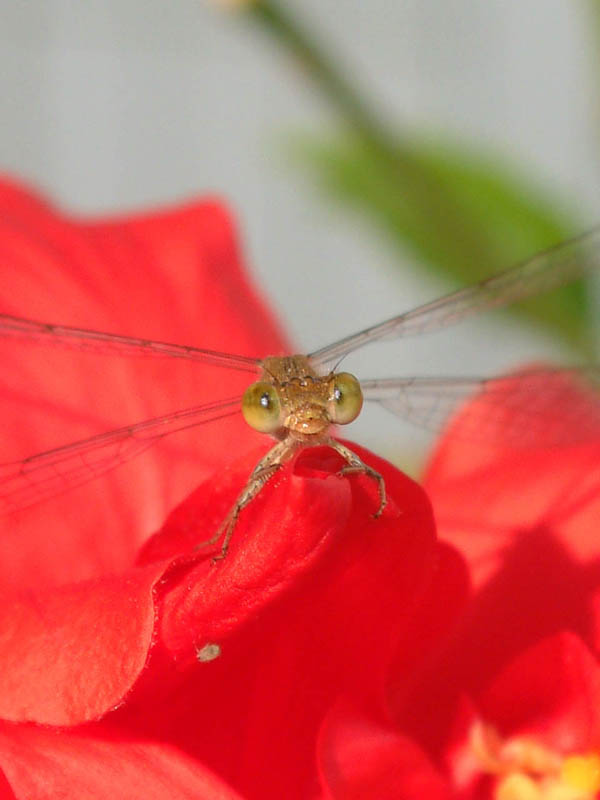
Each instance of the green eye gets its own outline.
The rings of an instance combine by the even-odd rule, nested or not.
[[[256,430],[266,433],[272,433],[281,427],[281,411],[279,398],[275,389],[269,382],[259,381],[248,387],[242,398],[242,413],[247,423]]]
[[[363,402],[363,397],[359,382],[354,376],[349,373],[339,373],[332,378],[331,385],[331,389],[328,407],[329,414],[332,422],[340,424],[346,424],[353,421],[357,417],[361,410]]]

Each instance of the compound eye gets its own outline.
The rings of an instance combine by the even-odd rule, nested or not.
[[[278,395],[273,385],[264,381],[259,381],[249,386],[242,397],[242,413],[247,423],[257,431],[265,433],[272,433],[281,427],[281,409]]]
[[[363,403],[363,397],[359,382],[356,377],[349,373],[339,373],[332,378],[331,385],[331,390],[328,407],[329,416],[332,422],[339,424],[346,424],[351,422],[357,417],[361,410]]]

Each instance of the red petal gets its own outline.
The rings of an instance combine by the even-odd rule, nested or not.
[[[25,726],[10,726],[5,724],[0,727],[0,766],[4,771],[16,797],[31,800],[81,800],[88,797],[97,800],[139,800],[242,800],[239,796],[205,767],[167,744],[123,739],[114,732],[100,728],[78,732],[69,732]]]
[[[0,767],[0,797],[4,800],[18,800],[12,789],[7,778],[3,772]]]
[[[384,703],[390,664],[399,648],[412,646],[406,635],[435,558],[434,530],[429,504],[418,486],[381,460],[353,446],[357,454],[385,476],[391,504],[378,521],[371,518],[378,501],[370,480],[331,475],[341,464],[331,460],[328,449],[307,452],[243,511],[226,559],[212,567],[208,554],[199,565],[181,560],[167,575],[160,612],[159,651],[153,655],[146,675],[119,718],[134,731],[155,731],[201,758],[247,797],[308,797],[316,786],[315,741],[322,718],[340,692],[359,699],[375,709]],[[166,555],[172,539],[176,550],[212,533],[255,462],[247,461],[243,470],[226,475],[208,498],[202,489],[174,514],[145,556]],[[197,652],[210,643],[221,646],[220,658],[191,667]],[[181,678],[177,687],[173,657]]]
[[[325,797],[329,800],[362,800],[368,798],[401,798],[405,800],[449,800],[453,796],[450,787],[416,744],[385,725],[342,707],[338,707],[326,717],[319,738],[319,769]]]
[[[182,574],[177,567],[171,580],[167,574],[161,621],[161,638],[168,650],[179,658],[187,652],[194,658],[198,638],[220,642],[280,596],[311,591],[302,582],[309,575],[311,583],[317,581],[316,570],[327,570],[317,580],[340,598],[339,610],[345,616],[349,605],[357,604],[355,621],[373,616],[364,603],[381,602],[380,594],[404,595],[430,571],[425,559],[431,553],[434,532],[428,503],[417,485],[373,455],[353,445],[353,450],[384,474],[389,495],[388,507],[381,519],[372,519],[379,502],[373,482],[364,477],[358,481],[333,475],[342,465],[340,458],[327,448],[306,451],[241,513],[226,560],[214,566],[206,556],[198,566]],[[222,520],[257,459],[255,454],[242,460],[244,466],[208,494],[201,488],[169,519],[158,537],[175,543],[179,553],[182,547],[181,535],[184,531],[190,545],[209,538]],[[347,584],[356,573],[359,599],[348,597],[349,585],[343,592],[332,590],[333,576]],[[393,553],[403,554],[394,565]],[[405,625],[410,620],[402,608]]]
[[[438,543],[429,583],[412,615],[407,638],[410,642],[410,648],[399,651],[392,667],[390,680],[391,684],[390,694],[393,707],[397,707],[405,694],[413,685],[413,679],[407,680],[407,672],[414,669],[419,675],[422,671],[424,663],[430,663],[441,648],[447,645],[447,638],[464,612],[468,610],[468,602],[470,598],[470,585],[468,571],[463,559],[455,549],[443,543]]]
[[[153,586],[164,570],[164,564],[157,563],[131,572],[126,576],[79,583],[0,606],[0,660],[2,667],[0,686],[0,716],[6,719],[60,725],[74,724],[96,718],[119,705],[145,666],[153,636],[155,617]]]
[[[551,746],[566,754],[573,752],[587,752],[597,748],[600,743],[600,669],[598,662],[577,636],[571,633],[562,633],[546,639],[519,656],[495,680],[481,698],[480,705],[484,719],[498,727],[504,735],[531,733]]]
[[[558,537],[575,560],[587,561],[600,555],[600,541],[596,534],[595,522],[600,516],[600,475],[597,468],[600,458],[600,434],[594,434],[588,417],[595,412],[600,418],[600,406],[589,392],[562,377],[553,380],[551,397],[544,410],[550,426],[565,408],[586,408],[586,416],[578,422],[578,414],[567,414],[562,435],[565,441],[582,442],[571,446],[517,448],[499,435],[493,446],[461,436],[461,426],[482,413],[477,400],[466,408],[441,442],[428,469],[425,484],[434,504],[440,535],[454,544],[465,554],[471,566],[473,578],[478,585],[488,579],[503,562],[504,552],[524,531],[544,527]],[[487,398],[485,407],[490,415],[494,412],[493,401]],[[590,430],[590,435],[582,441],[582,431]],[[544,418],[536,420],[538,427],[543,427]]]
[[[4,312],[46,321],[254,355],[279,352],[286,346],[279,331],[243,273],[231,221],[223,207],[211,199],[170,210],[98,223],[77,220],[55,211],[36,196],[8,183],[0,183],[0,259],[7,279],[0,282],[0,309]],[[0,538],[0,580],[5,592],[60,584],[71,580],[88,579],[129,567],[143,538],[163,521],[166,513],[202,479],[230,460],[232,452],[249,448],[261,439],[238,417],[175,436],[128,465],[92,483],[5,520]],[[242,393],[252,375],[173,359],[122,358],[11,340],[0,340],[0,383],[3,387],[3,461],[17,459],[88,436],[165,413]]]
[[[592,607],[597,584],[597,568],[574,564],[567,556],[563,548],[544,530],[524,534],[505,555],[503,566],[472,598],[463,615],[448,631],[448,637],[441,652],[430,654],[429,662],[422,666],[418,680],[406,700],[407,705],[401,712],[403,725],[434,750],[440,749],[452,726],[460,694],[464,693],[477,700],[499,673],[523,652],[560,630],[573,630],[592,647],[596,644],[597,636]]]

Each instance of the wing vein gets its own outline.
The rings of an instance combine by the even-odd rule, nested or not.
[[[485,310],[498,308],[560,286],[599,267],[600,237],[600,226],[540,253],[514,267],[473,285],[457,291],[342,339],[316,351],[309,356],[319,367],[326,367],[353,351],[371,342],[424,333],[442,329]]]
[[[135,356],[167,358],[179,358],[247,372],[257,372],[260,366],[260,359],[193,347],[90,330],[39,322],[0,313],[0,337],[24,338],[43,343],[45,342],[102,354],[114,354],[122,356]]]
[[[590,390],[593,386],[600,387],[600,366],[527,370],[510,375],[490,378],[460,377],[411,377],[361,381],[364,399],[376,402],[395,415],[428,430],[439,431],[455,414],[460,424],[452,432],[460,438],[490,442],[496,439],[514,446],[525,448],[572,444],[600,434],[600,399],[598,393]],[[573,381],[580,390],[573,393]],[[466,414],[459,413],[464,405]]]
[[[214,421],[238,413],[240,408],[240,397],[205,404],[143,421],[133,425],[123,427],[30,456],[21,461],[8,463],[0,465],[0,514],[13,512],[30,506],[94,479],[131,459],[167,435]]]

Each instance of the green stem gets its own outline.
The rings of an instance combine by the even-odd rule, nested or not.
[[[390,186],[390,191],[408,194],[423,215],[427,215],[440,240],[444,241],[449,262],[487,263],[491,269],[500,267],[488,239],[479,226],[464,209],[457,206],[455,199],[441,183],[415,160],[410,148],[396,136],[389,133],[384,123],[316,42],[313,34],[302,27],[288,10],[275,0],[255,0],[246,6],[256,22],[302,65],[318,89],[337,110],[353,132],[368,146],[373,163],[379,174],[379,179]]]
[[[266,30],[299,61],[321,91],[362,137],[378,150],[391,154],[396,149],[393,140],[377,116],[353,87],[351,83],[344,78],[314,39],[285,9],[272,0],[257,0],[249,5],[250,11],[262,27]]]

